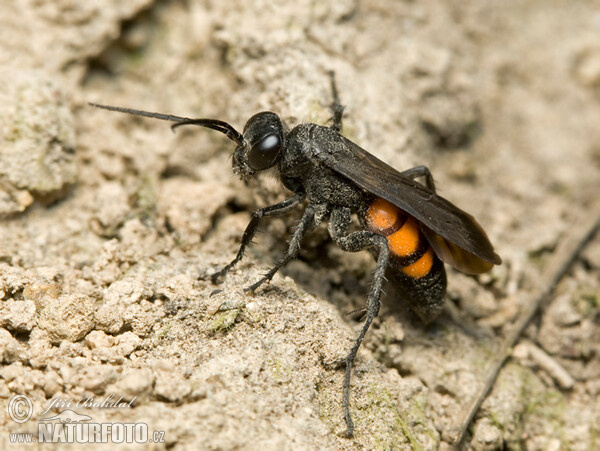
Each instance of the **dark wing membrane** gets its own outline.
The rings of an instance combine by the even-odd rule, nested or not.
[[[340,136],[342,146],[334,145],[327,149],[315,149],[315,156],[327,166],[345,176],[364,189],[394,204],[424,225],[423,232],[439,257],[445,262],[466,273],[480,273],[488,271],[495,264],[501,264],[501,259],[495,252],[485,232],[472,216],[461,210],[445,199],[433,193],[423,185],[404,175],[344,137]]]
[[[435,252],[442,261],[453,266],[457,269],[468,274],[481,274],[487,272],[492,268],[494,264],[500,264],[501,262],[498,256],[498,261],[492,263],[476,255],[461,248],[440,235],[436,234],[432,231],[424,226],[422,226],[422,230]]]

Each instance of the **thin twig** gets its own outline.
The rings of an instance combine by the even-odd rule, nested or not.
[[[534,364],[549,374],[558,385],[562,389],[568,390],[574,387],[575,381],[573,377],[569,373],[559,362],[539,347],[530,341],[525,339],[520,342],[513,350],[513,357],[524,360],[529,360]],[[523,356],[517,356],[518,352]]]
[[[444,435],[445,440],[454,444],[460,444],[466,431],[487,395],[491,389],[502,367],[512,352],[513,348],[526,327],[541,306],[547,302],[559,282],[569,269],[587,243],[593,236],[600,226],[600,203],[596,203],[589,210],[587,217],[572,227],[573,232],[562,241],[543,274],[537,287],[532,296],[532,302],[525,302],[523,314],[514,325],[505,338],[500,349],[503,350],[490,368],[482,388],[474,397],[472,403],[459,420],[456,426],[448,430]]]

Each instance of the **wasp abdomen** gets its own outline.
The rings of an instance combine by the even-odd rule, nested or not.
[[[387,238],[389,250],[393,260],[405,275],[417,279],[427,276],[433,268],[436,257],[426,239],[420,230],[418,223],[393,204],[381,198],[375,198],[368,207],[364,216],[365,222],[369,230],[383,235]]]
[[[425,322],[429,322],[437,317],[441,311],[446,287],[446,277],[443,263],[437,256],[420,229],[418,222],[391,203],[378,197],[371,201],[363,216],[363,221],[368,229],[387,238],[390,255],[390,262],[386,275],[389,280],[398,285],[411,308]]]

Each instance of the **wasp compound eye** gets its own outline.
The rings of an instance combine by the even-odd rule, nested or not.
[[[281,148],[281,140],[277,134],[269,134],[253,145],[248,154],[248,164],[251,169],[256,170],[263,170],[269,168],[274,165],[279,155]]]

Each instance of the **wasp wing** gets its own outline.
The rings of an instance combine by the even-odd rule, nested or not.
[[[501,264],[501,259],[495,252],[484,230],[473,217],[411,178],[406,176],[341,135],[337,135],[342,141],[326,149],[313,149],[317,158],[325,165],[351,180],[364,189],[392,203],[421,223],[423,232],[438,256],[445,262],[464,272],[474,274],[486,272],[495,264]]]

